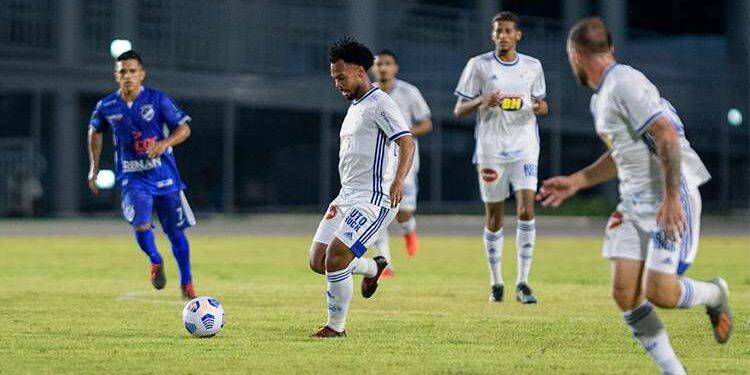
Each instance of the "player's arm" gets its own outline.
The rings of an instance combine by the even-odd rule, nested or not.
[[[433,128],[433,124],[430,118],[425,119],[417,122],[412,126],[411,132],[413,136],[418,137],[425,135],[431,132]]]
[[[537,201],[541,201],[543,206],[547,206],[558,207],[563,201],[572,196],[579,190],[591,187],[616,177],[617,173],[616,166],[611,155],[611,151],[607,151],[592,164],[568,176],[556,176],[544,181],[536,197]]]
[[[679,194],[681,175],[681,149],[677,132],[665,116],[659,116],[647,130],[654,139],[658,156],[661,164],[663,182],[662,186],[663,200],[657,212],[657,222],[669,238],[675,240],[684,232],[686,226]]]
[[[482,105],[485,105],[489,107],[495,107],[499,106],[502,100],[499,92],[495,92],[487,95],[481,95],[476,98],[470,100],[460,97],[458,98],[454,108],[454,114],[457,118],[461,118],[472,113]]]
[[[413,138],[411,135],[406,135],[394,140],[399,147],[399,155],[398,164],[394,180],[390,188],[391,206],[393,209],[400,203],[403,197],[404,182],[408,173],[412,166],[415,148]]]
[[[170,147],[178,145],[184,142],[191,134],[191,129],[187,122],[183,122],[174,129],[170,134],[170,136],[158,142],[154,143],[148,151],[149,158],[155,158],[161,155]]]
[[[98,131],[91,125],[88,130],[88,134],[87,138],[88,142],[88,151],[90,167],[87,179],[89,188],[94,194],[98,194],[98,189],[95,183],[100,167],[100,157],[102,149],[103,139],[103,133]]]

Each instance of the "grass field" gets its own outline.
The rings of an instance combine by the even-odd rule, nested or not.
[[[635,343],[609,296],[609,264],[600,257],[600,239],[539,238],[531,282],[541,303],[524,307],[508,297],[503,305],[487,303],[487,271],[480,237],[422,238],[423,252],[415,259],[406,259],[400,239],[392,238],[397,276],[384,282],[371,301],[356,295],[351,307],[347,339],[316,341],[307,337],[325,321],[324,278],[309,271],[306,262],[309,237],[192,237],[195,282],[199,292],[217,297],[226,309],[227,326],[213,339],[192,339],[183,328],[176,270],[172,256],[167,256],[169,281],[164,291],[153,291],[147,280],[147,261],[128,235],[116,237],[88,237],[0,238],[0,313],[3,333],[0,337],[0,373],[152,373],[156,374],[251,373],[395,373],[447,374],[502,373],[591,373],[657,373],[657,368]],[[729,281],[735,317],[735,333],[728,345],[715,345],[703,309],[659,312],[670,333],[676,350],[692,374],[750,373],[750,237],[704,238],[699,256],[688,274],[701,280],[720,274]],[[515,246],[506,242],[503,267],[506,284],[515,279]],[[161,252],[169,254],[168,245],[161,241]]]

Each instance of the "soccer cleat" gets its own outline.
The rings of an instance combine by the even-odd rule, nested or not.
[[[381,280],[390,279],[394,277],[394,271],[389,267],[388,267],[384,269],[380,277]]]
[[[366,277],[362,279],[361,286],[361,293],[364,298],[369,298],[376,292],[378,285],[378,281],[385,268],[387,267],[388,263],[385,257],[381,256],[377,256],[373,258],[377,265],[377,272],[375,276],[371,277]]]
[[[501,302],[503,301],[504,289],[504,285],[502,284],[496,284],[491,287],[491,291],[489,297],[489,301],[492,302]]]
[[[517,289],[516,299],[523,304],[533,304],[537,303],[536,297],[532,294],[532,290],[527,284],[522,282],[523,283],[518,284],[516,289]]]
[[[166,279],[164,271],[163,263],[161,264],[151,264],[150,273],[150,278],[151,282],[155,289],[159,290],[164,288],[166,284]]]
[[[181,288],[182,292],[182,296],[187,299],[192,299],[196,298],[197,295],[195,291],[192,283],[187,283],[189,284],[182,285]]]
[[[719,304],[714,307],[706,307],[706,313],[708,314],[713,330],[714,337],[717,342],[721,344],[725,343],[729,340],[732,330],[733,320],[732,313],[729,306],[729,290],[727,282],[719,277],[717,277],[709,281],[710,282],[718,286],[721,292],[721,299]]]
[[[311,336],[313,338],[329,338],[346,337],[346,333],[345,330],[341,332],[338,332],[327,326],[324,326]]]
[[[419,239],[416,231],[412,231],[403,235],[406,241],[406,250],[409,257],[413,257],[416,256],[419,250]]]

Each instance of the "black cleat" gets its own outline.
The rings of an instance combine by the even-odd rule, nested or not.
[[[491,291],[489,297],[489,301],[492,302],[501,302],[503,301],[504,291],[504,285],[502,284],[496,284],[491,287]]]
[[[518,284],[516,290],[517,290],[516,299],[523,304],[537,304],[537,299],[532,293],[531,288],[527,284],[522,282],[522,283]]]
[[[378,281],[384,269],[387,267],[388,263],[385,257],[381,256],[377,256],[373,258],[377,265],[377,274],[373,277],[367,277],[362,279],[361,286],[361,293],[364,298],[369,298],[376,292],[378,285]]]
[[[150,271],[150,278],[151,282],[155,289],[159,290],[164,288],[166,284],[166,280],[163,263],[161,264],[152,264]]]

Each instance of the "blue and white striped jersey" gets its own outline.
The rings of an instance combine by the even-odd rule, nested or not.
[[[342,196],[366,200],[375,205],[390,206],[389,190],[394,177],[396,164],[392,159],[398,156],[393,144],[396,139],[411,135],[409,127],[395,102],[386,93],[374,86],[361,98],[352,102],[344,119],[340,132],[339,168]]]

